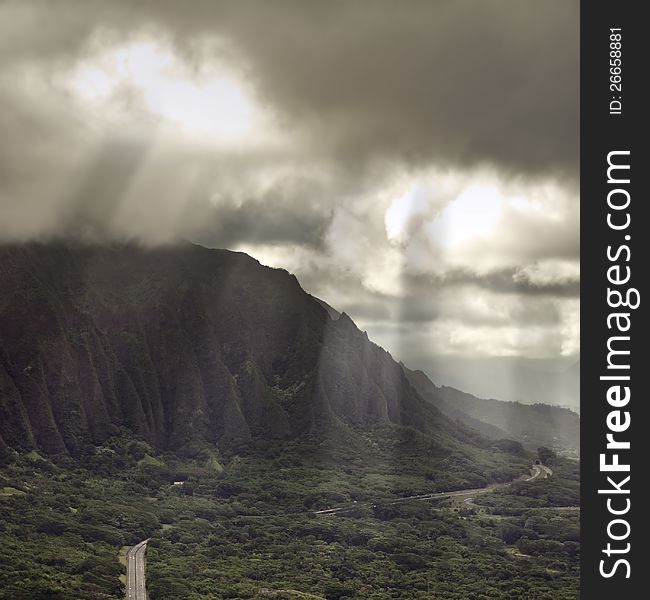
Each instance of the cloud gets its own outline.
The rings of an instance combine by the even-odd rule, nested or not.
[[[304,288],[351,315],[371,336],[402,358],[445,356],[572,356],[578,352],[579,235],[578,174],[578,3],[574,0],[525,1],[413,0],[405,4],[387,0],[318,3],[299,0],[214,0],[134,2],[20,0],[0,3],[0,241],[68,237],[98,240],[133,239],[152,245],[186,238],[209,246],[245,250],[263,262],[295,272]]]
[[[297,1],[235,3],[230,1],[195,0],[190,8],[168,0],[151,3],[113,2],[109,3],[66,0],[54,4],[46,2],[9,2],[3,9],[3,60],[70,60],[99,32],[118,30],[122,39],[143,30],[168,38],[190,60],[200,60],[205,49],[200,40],[218,39],[217,51],[237,64],[286,126],[298,130],[312,149],[349,161],[364,161],[377,156],[397,157],[411,164],[441,163],[468,166],[490,163],[517,173],[540,174],[559,173],[577,177],[578,153],[578,2],[572,1],[523,2],[451,0],[432,2],[413,0],[407,10],[392,1],[329,3],[325,6]],[[118,36],[103,33],[108,44]]]

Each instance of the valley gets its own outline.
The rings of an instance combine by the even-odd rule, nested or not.
[[[384,507],[409,502],[427,500],[440,500],[449,501],[448,506],[439,510],[458,512],[462,509],[470,508],[474,511],[482,511],[483,507],[474,502],[476,496],[492,492],[507,485],[502,483],[489,485],[483,488],[456,490],[396,498],[383,502]],[[147,600],[145,581],[144,553],[148,539],[130,548],[127,557],[127,598],[134,600]],[[355,500],[351,504],[313,511],[307,511],[302,514],[310,514],[323,517],[351,514],[378,507],[373,501],[361,503]],[[518,479],[525,481],[532,481],[538,478],[544,479],[552,475],[552,471],[549,467],[535,463],[531,469],[532,475],[528,476],[524,475]],[[542,507],[537,510],[564,510],[579,511],[579,506],[564,506],[562,507]],[[515,552],[516,556],[527,557],[526,556]]]
[[[435,590],[442,598],[478,598],[484,589],[492,589],[490,597],[507,598],[515,578],[517,589],[533,598],[573,598],[578,564],[578,485],[573,462],[557,457],[551,478],[525,481],[526,477],[478,488],[471,487],[472,472],[457,471],[459,489],[450,491],[430,478],[427,463],[408,460],[410,452],[403,453],[401,462],[389,462],[370,445],[335,454],[331,448],[312,445],[309,441],[290,444],[260,444],[249,453],[218,458],[223,470],[217,472],[213,454],[206,447],[192,458],[161,454],[124,434],[110,440],[104,448],[86,459],[86,468],[70,463],[56,464],[32,453],[3,469],[3,485],[22,492],[0,497],[3,515],[12,514],[12,521],[0,520],[2,578],[0,599],[37,597],[102,599],[124,597],[118,576],[126,572],[116,559],[118,548],[148,539],[146,580],[151,600],[178,598],[264,598],[299,598],[308,593],[315,598],[428,598],[426,590]],[[530,463],[505,455],[503,460],[517,463],[519,472],[530,472]],[[463,586],[449,587],[449,575],[463,580]],[[317,514],[328,508],[344,508],[334,514]]]
[[[281,599],[458,600],[525,598],[533,600],[574,600],[577,596],[579,561],[579,466],[564,451],[577,445],[577,416],[561,408],[484,400],[433,384],[424,374],[410,371],[360,331],[349,316],[335,311],[303,291],[295,277],[283,270],[264,267],[245,254],[185,245],[148,249],[127,245],[102,246],[34,245],[0,247],[0,272],[14,293],[0,302],[0,567],[0,600],[103,600],[143,596],[146,539],[146,587],[150,600]]]

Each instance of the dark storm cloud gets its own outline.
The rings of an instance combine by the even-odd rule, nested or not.
[[[455,270],[443,277],[403,274],[402,279],[402,292],[400,296],[394,296],[367,289],[359,280],[333,265],[329,268],[307,264],[296,269],[300,282],[311,290],[320,289],[327,295],[323,282],[345,292],[336,298],[336,308],[365,324],[374,323],[392,323],[408,326],[419,326],[440,321],[456,321],[472,327],[496,327],[513,325],[531,327],[541,326],[556,327],[562,320],[557,301],[574,300],[578,297],[578,281],[570,278],[560,279],[555,283],[537,284],[514,281],[518,274],[516,270],[506,269],[483,275],[478,275],[466,270]],[[477,306],[474,302],[478,297],[484,300],[483,305]]]
[[[556,302],[557,298],[572,298],[577,296],[577,284],[572,282],[536,286],[529,283],[523,286],[512,280],[515,273],[505,270],[483,276],[466,272],[454,272],[443,278],[415,278],[406,276],[404,297],[393,301],[395,319],[405,323],[420,323],[443,320],[455,320],[471,327],[516,325],[533,326],[555,326],[561,321]],[[473,301],[479,296],[486,301],[477,307]]]
[[[577,176],[578,144],[578,2],[563,0],[540,2],[472,1],[468,0],[343,2],[263,1],[240,2],[205,0],[184,3],[161,0],[154,2],[98,2],[71,1],[10,3],[4,7],[5,22],[13,20],[24,30],[2,43],[3,61],[22,58],[55,60],[76,55],[92,32],[114,29],[113,41],[145,27],[172,37],[191,61],[193,44],[201,36],[219,36],[232,50],[230,58],[238,61],[258,89],[261,98],[273,107],[284,124],[303,135],[312,152],[320,151],[352,163],[378,156],[398,157],[411,164],[442,163],[461,165],[492,163],[507,171]]]
[[[520,298],[515,299],[511,296],[506,300],[500,295],[487,296],[493,306],[478,312],[468,300],[473,296],[471,290],[458,289],[451,301],[448,294],[433,293],[429,291],[425,293],[407,295],[403,300],[395,303],[395,320],[404,323],[420,324],[438,321],[455,321],[469,327],[501,327],[510,325],[531,327],[540,326],[556,326],[560,321],[560,314],[552,298],[547,297],[531,301]],[[364,320],[372,319],[371,315],[363,313]]]
[[[155,239],[192,236],[212,245],[231,245],[238,242],[321,244],[331,218],[331,205],[373,183],[372,165],[400,165],[407,169],[447,164],[461,169],[485,163],[522,179],[540,176],[575,178],[577,161],[577,2],[568,1],[529,2],[475,1],[339,2],[193,0],[190,4],[171,1],[25,0],[0,4],[0,60],[6,76],[0,78],[0,209],[3,237],[23,238],[32,235],[67,232],[91,220],[118,234]],[[257,100],[272,112],[282,131],[292,139],[288,161],[298,165],[306,158],[336,172],[339,181],[323,194],[305,184],[300,195],[290,189],[248,190],[239,204],[226,201],[216,207],[205,201],[211,190],[189,190],[191,211],[166,211],[172,200],[132,199],[150,210],[131,210],[125,197],[137,170],[106,148],[113,142],[91,142],[84,127],[108,128],[108,138],[119,137],[114,124],[96,124],[58,88],[57,74],[93,56],[89,49],[118,47],[141,34],[172,44],[186,63],[198,67],[212,58],[232,63],[255,89]],[[565,256],[578,256],[573,222],[541,236],[535,219],[517,224],[530,229],[531,253],[531,258],[550,249]],[[225,156],[210,159],[227,165],[214,173],[212,189],[219,189],[226,168],[240,169],[243,182],[264,157],[244,156],[244,169]],[[115,102],[141,122],[145,115],[126,91]],[[150,184],[148,194],[166,196],[169,171],[179,167],[168,162],[159,176],[160,190]],[[40,81],[24,83],[23,74],[40,65],[48,67],[32,76]],[[518,254],[521,248],[509,249],[503,238],[503,252]],[[217,45],[202,45],[203,39],[218,39]],[[129,221],[119,219],[119,206]],[[144,148],[157,140],[141,140]],[[147,155],[134,162],[142,167]]]
[[[397,155],[410,162],[421,163],[432,161],[467,165],[488,162],[512,171],[534,173],[577,171],[578,78],[577,2],[455,2],[374,3],[370,11],[366,2],[340,4],[319,19],[287,19],[285,28],[274,29],[274,34],[262,36],[247,47],[249,59],[262,75],[261,87],[277,106],[298,117],[334,151],[356,159],[375,154]]]
[[[523,296],[545,296],[575,298],[579,297],[579,280],[574,277],[558,277],[554,281],[542,282],[534,282],[517,268],[504,268],[485,273],[477,273],[467,269],[453,269],[440,276],[432,275],[421,276],[415,275],[405,275],[409,291],[420,288],[429,289],[434,289],[472,286],[493,292],[507,294],[517,294]]]
[[[262,261],[294,271],[305,289],[351,315],[375,339],[401,358],[422,365],[446,354],[553,356],[577,352],[578,164],[578,2],[574,0],[361,0],[320,2],[301,0],[21,0],[0,3],[0,241],[60,236],[134,239],[153,244],[183,238],[211,246],[243,249]],[[142,41],[153,43],[156,52],[171,53],[178,78],[186,83],[209,80],[224,64],[262,118],[247,147],[213,144],[207,131],[188,137],[180,124],[150,109],[141,90],[127,77],[97,104],[73,87],[79,68],[103,68],[111,52]],[[430,233],[430,225],[473,184],[498,187],[501,209],[493,229],[474,228],[459,246]],[[403,227],[388,222],[390,206],[429,177],[433,181],[422,210],[415,204]]]
[[[300,204],[292,197],[278,196],[271,200],[272,194],[264,194],[259,198],[250,200],[244,204],[236,205],[225,201],[214,207],[211,212],[201,224],[196,226],[194,232],[198,242],[214,247],[231,247],[237,244],[294,244],[322,248],[323,238],[331,217],[328,210],[321,205],[307,202]]]

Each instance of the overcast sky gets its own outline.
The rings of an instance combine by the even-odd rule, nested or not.
[[[294,271],[304,288],[347,314],[396,357],[477,393],[537,400],[523,384],[507,393],[490,386],[514,364],[561,370],[578,359],[579,264],[578,131],[578,2],[573,0],[519,1],[227,1],[0,0],[0,240],[11,241],[67,236],[91,239],[136,239],[151,245],[181,239],[248,252],[263,263]],[[469,367],[453,375],[442,366],[460,361]],[[481,376],[478,364],[496,369]]]

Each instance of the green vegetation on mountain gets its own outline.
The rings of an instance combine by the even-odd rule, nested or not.
[[[88,446],[100,444],[124,426],[160,449],[180,450],[197,441],[206,441],[222,450],[246,446],[253,438],[292,439],[300,435],[392,424],[414,428],[441,441],[467,438],[467,433],[414,391],[402,369],[386,351],[369,341],[345,313],[333,320],[321,303],[302,290],[295,277],[283,270],[264,267],[244,254],[189,245],[150,249],[128,245],[100,246],[33,245],[0,247],[0,267],[6,292],[0,301],[0,452],[37,450],[48,455],[82,456]]]

